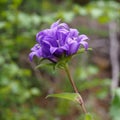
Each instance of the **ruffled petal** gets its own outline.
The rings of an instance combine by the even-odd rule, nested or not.
[[[34,55],[36,55],[36,52],[31,52],[29,55],[30,62],[31,60],[32,62]]]
[[[59,56],[63,55],[64,51],[62,48],[57,48],[53,55],[57,57],[61,57]]]
[[[58,46],[63,46],[65,44],[66,38],[68,33],[63,33],[62,31],[58,31],[56,35],[57,35],[57,40],[56,41],[58,44]]]
[[[85,40],[89,40],[89,38],[85,35],[83,34],[78,37],[78,42],[84,41]]]
[[[88,48],[88,43],[85,41],[80,42],[81,46],[82,44],[87,51]]]
[[[68,25],[65,23],[61,23],[60,25],[59,23],[58,29],[64,29],[69,30],[70,29]]]
[[[46,58],[50,58],[52,55],[50,51],[50,46],[49,42],[45,41],[42,43],[41,50],[42,48],[42,57]]]
[[[31,62],[33,58],[35,56],[36,56],[40,58],[41,56],[42,58],[42,52],[41,48],[37,49],[39,50],[33,51],[29,54],[29,58]]]
[[[69,46],[69,50],[67,52],[68,56],[69,55],[75,54],[78,50],[80,45],[79,43],[75,41],[76,42],[72,42]]]
[[[45,30],[38,32],[36,36],[36,40],[40,45],[41,43],[41,41],[45,39],[43,38],[46,36],[51,36],[50,32],[51,34],[50,30],[51,31],[50,29],[45,29]]]
[[[77,37],[79,33],[77,29],[72,29],[71,27],[69,34],[71,37]]]
[[[50,47],[50,53],[52,54],[59,48],[56,47]]]
[[[40,42],[43,38],[44,36],[44,32],[42,30],[40,33],[39,31],[36,35],[36,40],[39,44]]]
[[[66,51],[70,50],[69,49],[69,48],[68,44],[64,44],[66,45],[59,47],[62,49]]]
[[[53,28],[57,27],[59,25],[60,21],[59,19],[58,21],[52,24],[50,28],[52,29]]]
[[[31,49],[31,51],[35,51],[39,49],[40,47],[40,45],[39,44],[35,44]]]
[[[67,51],[69,47],[68,47],[67,43],[66,45],[59,47],[52,47],[51,45],[50,50],[51,54],[54,54],[57,50],[59,55],[60,54],[61,54],[61,51]],[[60,53],[59,52],[60,50]]]

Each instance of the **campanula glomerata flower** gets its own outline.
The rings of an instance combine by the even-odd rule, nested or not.
[[[53,23],[49,29],[46,29],[41,31],[37,33],[36,37],[37,45],[36,43],[32,49],[31,47],[31,53],[29,55],[30,60],[32,61],[33,57],[36,56],[39,58],[43,58],[48,59],[52,61],[57,62],[57,60],[63,56],[69,56],[74,54],[77,53],[77,52],[81,46],[82,45],[87,51],[88,47],[88,41],[87,43],[88,38],[87,36],[83,34],[79,35],[79,33],[77,29],[70,28],[66,23],[60,23],[59,19],[57,22]]]

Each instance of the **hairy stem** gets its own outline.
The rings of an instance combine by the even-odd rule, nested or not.
[[[66,65],[65,68],[65,70],[69,79],[70,82],[74,90],[74,92],[79,94],[79,96],[78,101],[82,108],[85,114],[86,112],[87,114],[87,110],[86,110],[84,102],[79,92],[78,91],[78,90],[73,80],[69,71],[68,65]]]

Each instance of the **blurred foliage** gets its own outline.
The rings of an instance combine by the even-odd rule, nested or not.
[[[72,91],[70,83],[66,80],[59,82],[59,77],[61,74],[57,72],[49,72],[53,70],[50,68],[42,68],[39,73],[44,73],[40,77],[36,75],[36,71],[30,66],[32,66],[29,62],[28,58],[29,50],[35,42],[35,36],[38,31],[44,28],[49,25],[53,22],[58,19],[70,23],[72,19],[79,15],[84,16],[92,17],[99,20],[101,22],[107,22],[114,19],[119,18],[120,11],[119,10],[119,3],[112,1],[100,1],[94,2],[96,1],[91,2],[83,7],[77,4],[75,4],[70,0],[67,1],[57,0],[0,0],[0,61],[0,120],[56,120],[60,120],[66,116],[74,115],[73,111],[79,111],[78,107],[70,102],[67,102],[62,100],[54,101],[52,98],[48,106],[43,104],[40,100],[46,96],[46,94],[57,89],[59,91]],[[91,89],[96,87],[100,88],[94,93],[98,99],[103,99],[107,96],[108,92],[109,80],[107,79],[102,80],[96,78],[92,79],[92,76],[97,74],[100,70],[95,66],[91,65],[86,68],[84,66],[78,65],[74,73],[74,78],[79,90],[83,91]],[[92,29],[87,28],[81,30],[90,32]],[[114,116],[114,107],[112,107],[111,112],[112,116]],[[77,114],[75,119],[79,119],[81,117]],[[116,104],[113,102],[112,106]],[[88,81],[88,77],[91,78]],[[58,83],[55,81],[58,80]]]
[[[115,93],[114,97],[111,104],[110,110],[110,114],[112,118],[112,120],[119,120],[120,118],[120,106],[119,108],[120,104],[120,88],[119,88],[114,91]]]
[[[94,1],[89,4],[85,7],[83,7],[76,5],[74,6],[74,10],[80,14],[84,16],[89,15],[87,16],[91,16],[93,19],[97,19],[99,22],[104,23],[109,22],[113,20],[119,19],[120,17],[120,6],[119,6],[120,4],[112,0],[108,1],[107,0],[105,1],[102,0],[98,1]]]

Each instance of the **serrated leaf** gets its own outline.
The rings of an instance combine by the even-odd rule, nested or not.
[[[88,113],[85,115],[85,120],[93,120],[92,114]]]
[[[77,99],[79,96],[79,94],[77,93],[60,93],[58,94],[51,94],[46,97],[46,98],[53,97],[60,98],[73,101],[76,102],[79,100]]]

